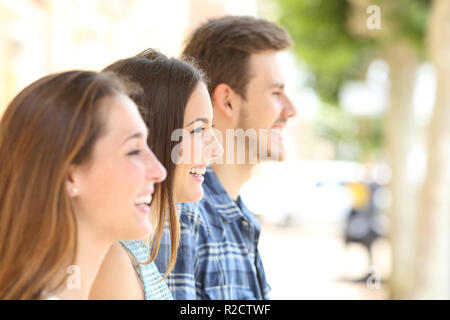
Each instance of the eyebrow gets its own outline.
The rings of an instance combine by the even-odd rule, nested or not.
[[[121,145],[126,144],[124,143],[131,139],[134,139],[143,137],[143,133],[141,132],[137,132],[129,136],[123,141]]]
[[[198,118],[194,120],[185,126],[186,127],[198,121],[202,121],[203,123],[207,124],[209,123],[209,119],[205,118]]]
[[[273,88],[284,89],[285,85],[282,83],[277,82],[272,84],[269,87],[269,88]]]

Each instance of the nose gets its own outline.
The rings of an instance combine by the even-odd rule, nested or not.
[[[220,157],[223,154],[224,150],[222,145],[217,138],[213,131],[214,146],[212,155],[212,159]]]
[[[285,95],[285,100],[283,104],[282,116],[286,119],[293,117],[297,115],[297,110],[295,106],[287,95]]]
[[[214,129],[212,129],[210,130],[211,134],[211,139],[209,139],[209,143],[208,143],[207,147],[210,151],[209,157],[210,157],[209,161],[211,161],[211,160],[219,157],[223,154],[224,150],[222,145],[219,141],[215,133],[214,134]]]
[[[146,176],[147,179],[152,181],[156,183],[161,182],[165,180],[167,176],[167,172],[163,165],[160,162],[151,150],[152,149],[148,149],[149,152],[148,155],[146,163],[147,167]]]

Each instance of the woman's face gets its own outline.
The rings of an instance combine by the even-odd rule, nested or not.
[[[119,94],[106,98],[101,102],[102,118],[105,131],[95,143],[89,160],[85,164],[71,166],[67,186],[70,197],[71,196],[78,224],[88,228],[101,238],[110,241],[133,239],[142,239],[149,235],[153,229],[149,218],[150,210],[149,206],[151,201],[155,183],[163,181],[166,176],[166,172],[147,145],[147,129],[134,102],[124,95]]]
[[[182,140],[180,144],[180,162],[176,165],[174,173],[174,196],[177,203],[199,201],[203,195],[203,190],[201,185],[204,179],[203,174],[213,158],[220,156],[223,152],[223,148],[215,136],[212,126],[213,112],[210,97],[204,82],[199,82],[194,90],[187,103],[184,114],[183,128],[183,132]]]

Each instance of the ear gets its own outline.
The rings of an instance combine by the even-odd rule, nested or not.
[[[238,105],[236,99],[238,95],[234,91],[231,87],[224,83],[219,83],[214,90],[212,96],[212,102],[214,109],[214,114],[218,113],[226,118],[232,118],[235,112]]]
[[[74,198],[78,197],[80,189],[77,183],[75,178],[77,169],[77,166],[72,164],[71,166],[70,164],[69,170],[68,170],[65,183],[66,183],[66,190],[69,196],[69,197]]]

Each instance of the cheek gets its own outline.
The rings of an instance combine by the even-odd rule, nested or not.
[[[105,199],[105,201],[117,202],[129,192],[137,193],[134,189],[141,188],[145,178],[145,171],[143,166],[131,160],[123,160],[121,161],[105,161],[104,165],[93,180],[95,190],[91,190],[100,198]]]
[[[187,165],[177,165],[175,168],[174,172],[173,183],[173,190],[176,201],[180,201],[184,199],[185,197],[186,190],[189,190],[188,180],[189,178],[189,170],[191,166]]]
[[[202,138],[195,136],[190,139],[183,140],[182,148],[183,164],[187,166],[187,170],[195,164],[198,164],[202,162],[203,155],[204,151],[204,144]]]
[[[249,128],[258,128],[267,129],[271,127],[274,123],[281,115],[282,107],[281,103],[272,97],[262,95],[261,97],[245,107],[250,107],[245,112],[245,123],[244,127]]]
[[[194,146],[194,155],[196,156],[195,160],[194,158],[195,164],[200,164],[204,162],[205,154],[206,154],[206,150],[208,143],[208,141],[206,141],[203,139],[198,139],[198,140]]]
[[[267,105],[264,113],[263,113],[265,117],[265,122],[269,125],[267,126],[272,126],[275,121],[280,117],[282,109],[282,106],[280,102],[272,98],[268,104]]]
[[[121,170],[118,172],[118,176],[116,178],[122,180],[122,179],[127,181],[130,183],[142,182],[142,184],[145,180],[146,169],[143,163],[142,163],[138,161],[129,160],[125,162],[125,163]]]
[[[173,184],[175,191],[179,185],[182,184],[183,176],[184,176],[185,166],[183,165],[176,165],[173,174]]]

